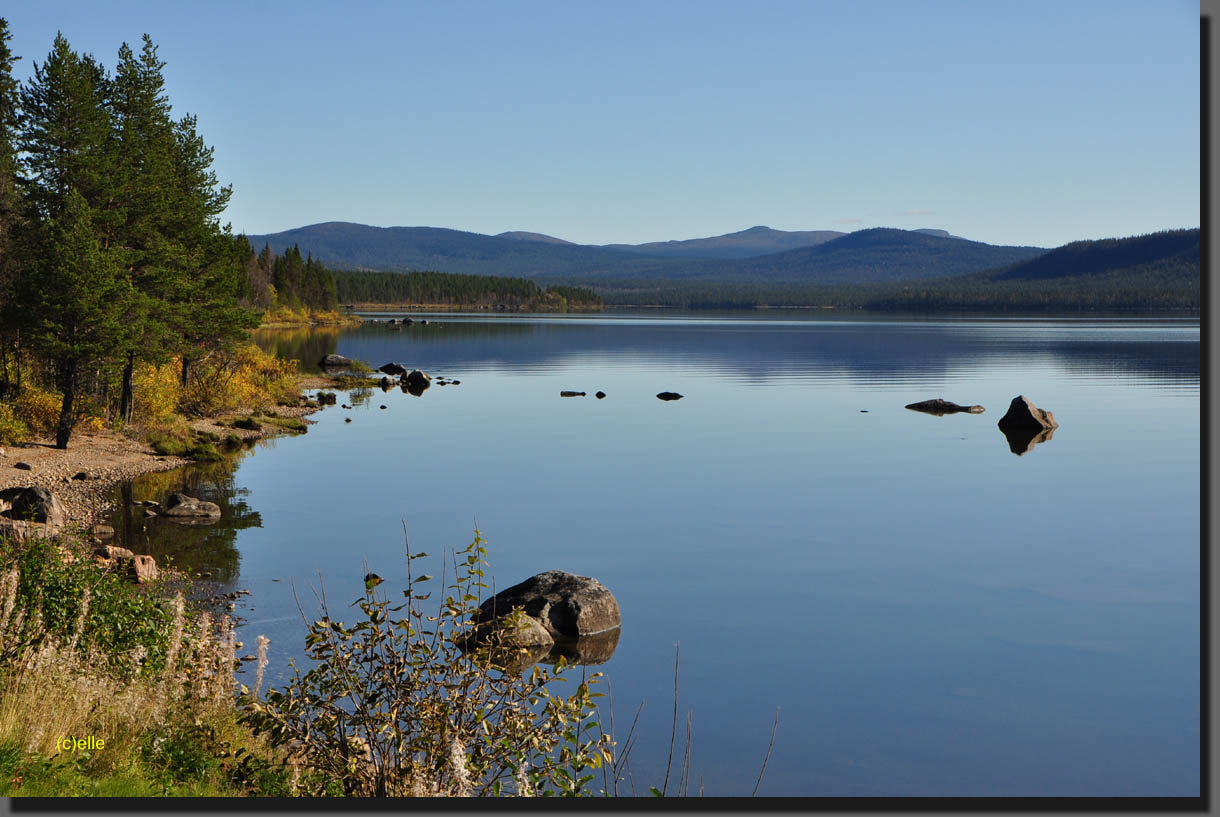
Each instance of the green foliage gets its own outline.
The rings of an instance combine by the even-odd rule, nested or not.
[[[353,624],[334,619],[323,601],[320,618],[310,624],[305,646],[313,667],[303,674],[296,668],[287,688],[269,691],[263,701],[246,695],[243,721],[276,746],[291,746],[307,773],[302,779],[314,795],[397,796],[414,794],[495,795],[510,792],[576,796],[589,793],[594,770],[613,762],[613,742],[596,721],[593,686],[600,674],[585,678],[568,698],[551,693],[551,686],[567,679],[562,661],[552,672],[536,666],[524,673],[510,668],[520,660],[519,651],[493,642],[474,649],[469,641],[484,583],[485,542],[476,530],[473,543],[451,556],[455,578],[435,615],[425,614],[421,604],[433,595],[423,590],[434,577],[414,575],[412,563],[428,554],[407,554],[408,577],[403,602],[394,606],[382,591],[383,583],[367,582],[364,594],[352,603],[360,612]]]
[[[74,646],[81,656],[101,656],[113,671],[126,674],[154,672],[164,666],[171,616],[165,601],[138,589],[117,572],[100,569],[79,549],[72,560],[65,559],[60,545],[47,540],[35,539],[21,543],[0,539],[0,568],[17,568],[19,576],[13,618],[24,620],[18,636],[5,643],[0,662],[10,662],[52,638],[68,644],[76,632],[76,625],[87,595],[87,618]]]
[[[306,422],[298,418],[290,417],[281,417],[265,416],[260,418],[261,422],[279,427],[290,431],[299,432],[305,432],[309,429]]]

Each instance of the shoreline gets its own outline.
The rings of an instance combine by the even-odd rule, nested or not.
[[[160,454],[138,437],[107,429],[94,432],[76,432],[65,450],[55,448],[53,438],[42,438],[0,449],[0,490],[16,487],[42,487],[51,492],[63,506],[67,519],[65,528],[88,528],[100,522],[111,507],[109,498],[115,486],[146,474],[172,470],[194,463],[193,459]],[[257,431],[217,425],[219,421],[249,413],[233,412],[189,421],[187,425],[198,430],[237,435],[247,442],[294,434],[288,430],[268,425]],[[297,384],[299,393],[337,387],[330,378],[314,375],[300,375]],[[276,407],[277,416],[299,418],[310,424],[306,416],[322,409],[303,405]],[[30,470],[16,468],[18,462],[29,463]]]

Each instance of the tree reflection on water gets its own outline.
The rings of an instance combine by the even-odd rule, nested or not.
[[[235,546],[237,531],[262,525],[261,516],[247,503],[248,490],[237,486],[233,477],[238,464],[254,448],[241,448],[216,462],[198,463],[170,471],[148,474],[116,487],[111,497],[113,508],[108,522],[115,530],[114,542],[139,554],[151,554],[158,563],[193,572],[210,572],[215,581],[226,584],[233,582],[238,575],[240,556]],[[134,504],[149,499],[164,506],[169,495],[177,492],[215,503],[222,509],[220,519],[208,525],[179,524],[160,517],[146,517],[147,506]]]

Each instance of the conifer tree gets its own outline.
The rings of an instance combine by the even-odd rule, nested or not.
[[[131,345],[125,350],[119,417],[130,422],[134,407],[134,365],[137,358],[160,364],[168,358],[171,336],[170,313],[166,305],[172,299],[173,273],[167,214],[173,204],[175,135],[162,71],[165,63],[158,58],[156,47],[146,33],[138,58],[125,42],[120,49],[111,97],[115,120],[116,160],[123,216],[118,232],[118,243],[123,253],[123,264],[132,285],[129,322],[134,329]]]
[[[119,265],[116,253],[100,245],[87,201],[77,191],[69,191],[55,217],[38,224],[33,231],[30,259],[19,278],[16,293],[26,318],[23,323],[30,342],[53,365],[57,386],[63,394],[55,445],[66,448],[77,417],[76,397],[81,376],[92,367],[106,360],[127,338],[129,328],[126,321],[130,289]]]
[[[20,187],[24,195],[25,215],[21,238],[22,260],[14,286],[16,308],[9,313],[24,330],[30,346],[52,363],[63,398],[57,432],[57,445],[65,449],[75,424],[77,390],[83,371],[108,362],[127,337],[130,290],[113,240],[123,217],[115,163],[116,154],[108,96],[110,82],[103,68],[92,57],[76,54],[61,33],[43,65],[35,63],[33,80],[19,91],[21,115],[17,141],[21,163]]]
[[[196,118],[189,115],[175,122],[174,186],[170,233],[177,269],[171,308],[182,361],[181,382],[184,387],[189,383],[191,367],[196,361],[247,338],[249,331],[257,326],[261,318],[259,313],[240,305],[239,296],[243,287],[244,259],[238,259],[230,228],[219,225],[219,219],[231,195],[231,187],[221,187],[212,168],[213,149],[206,145],[196,129]]]
[[[19,121],[18,83],[13,75],[14,63],[20,58],[13,55],[8,43],[11,37],[6,19],[0,17],[0,345],[0,397],[10,389],[10,353],[16,352],[16,322],[5,314],[11,301],[11,289],[17,270],[17,236],[20,226],[20,199],[17,188],[16,138]],[[15,382],[19,382],[20,362],[14,359],[12,368]]]

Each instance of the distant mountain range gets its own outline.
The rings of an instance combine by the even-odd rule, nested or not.
[[[343,222],[328,222],[272,234],[247,236],[256,248],[268,244],[278,253],[294,245],[333,268],[395,271],[426,270],[472,274],[521,276],[544,281],[595,285],[684,280],[776,283],[855,283],[917,279],[965,273],[1008,265],[1046,252],[1042,248],[995,246],[954,237],[942,230],[910,231],[882,228],[846,233],[831,231],[781,231],[762,226],[720,236],[634,245],[579,245],[541,233],[513,232],[493,236],[434,227],[377,227]]]

